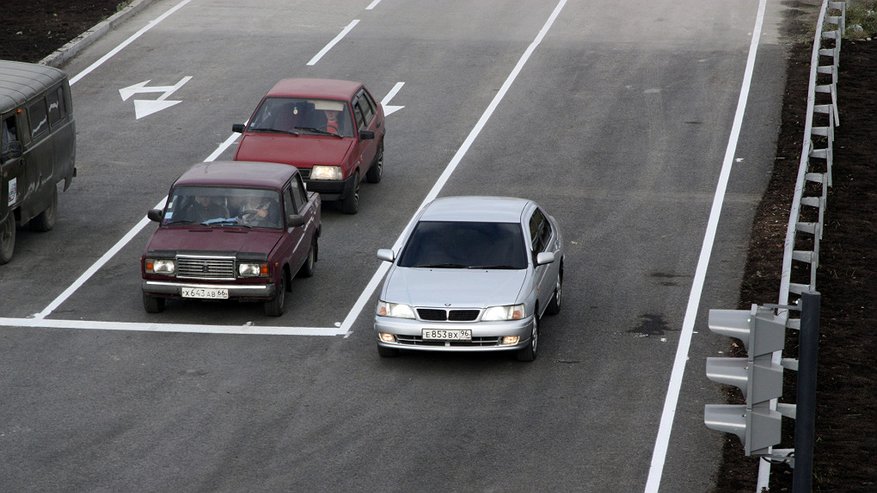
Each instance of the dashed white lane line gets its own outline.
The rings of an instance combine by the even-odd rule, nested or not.
[[[340,41],[359,23],[359,19],[355,19],[342,29],[342,31],[325,46],[306,64],[309,66],[313,66]]]

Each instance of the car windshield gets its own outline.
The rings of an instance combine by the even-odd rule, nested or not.
[[[174,188],[165,211],[162,224],[166,225],[183,224],[199,224],[207,226],[236,226],[282,228],[279,194],[273,190],[241,188],[184,186]]]
[[[431,221],[420,221],[416,226],[401,254],[399,261],[400,267],[489,269],[525,269],[527,265],[525,246],[520,224],[514,223]]]
[[[353,137],[353,128],[352,119],[345,101],[275,97],[269,97],[264,100],[251,119],[248,128],[249,132],[277,132],[297,134],[326,134],[344,137]]]

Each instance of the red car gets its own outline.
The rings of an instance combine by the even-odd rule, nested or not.
[[[338,201],[343,212],[354,215],[358,210],[360,184],[363,178],[373,184],[381,181],[383,169],[384,113],[382,107],[360,82],[319,79],[285,79],[278,82],[263,98],[246,124],[235,124],[232,129],[243,134],[234,157],[236,161],[262,161],[283,163],[297,166],[310,190],[321,194],[323,201]]]
[[[318,253],[318,239],[321,230],[320,195],[307,191],[296,167],[272,163],[242,162],[198,163],[179,177],[171,188],[165,208],[149,210],[148,217],[160,224],[148,243],[141,258],[143,304],[147,312],[161,312],[168,298],[199,299],[232,299],[264,302],[265,313],[270,316],[282,316],[286,293],[294,276],[309,277],[313,275]]]

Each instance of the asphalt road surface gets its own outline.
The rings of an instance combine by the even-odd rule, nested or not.
[[[703,403],[724,403],[718,386],[704,377],[704,360],[728,345],[705,328],[708,308],[735,308],[752,215],[770,175],[783,86],[783,49],[775,36],[781,7],[770,4],[761,18],[758,2],[523,0],[464,2],[335,0],[328,2],[157,1],[68,62],[78,134],[77,179],[60,200],[58,224],[50,234],[20,230],[14,258],[0,274],[0,490],[425,491],[708,491],[720,460],[722,435],[703,427]],[[173,302],[163,314],[145,314],[140,299],[139,256],[154,226],[144,214],[162,200],[174,178],[196,161],[231,158],[235,149],[231,123],[244,122],[266,90],[285,76],[359,79],[389,106],[405,106],[388,116],[384,180],[363,186],[359,214],[350,216],[325,206],[317,275],[294,281],[283,318],[267,318],[258,304]],[[375,250],[391,246],[426,197],[465,194],[512,195],[536,199],[559,220],[567,242],[563,312],[543,320],[539,359],[528,365],[505,355],[408,354],[384,361],[377,356],[371,327],[380,265]],[[180,102],[136,119],[134,100]],[[119,90],[146,81],[158,93],[142,91],[123,101]],[[759,38],[750,84],[745,77],[753,31]],[[728,173],[718,210],[711,214],[724,168]],[[749,98],[744,113],[737,110],[741,94]]]

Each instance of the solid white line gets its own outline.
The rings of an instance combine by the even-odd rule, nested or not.
[[[313,66],[340,41],[360,22],[356,19],[349,24],[334,38],[315,55],[307,64],[309,66]]]
[[[496,109],[521,71],[531,55],[541,42],[565,5],[567,0],[561,0],[556,7],[535,38],[525,51],[501,87],[453,157],[394,243],[393,249],[398,252],[406,232],[412,225],[414,220],[427,203],[435,199],[457,167]],[[341,328],[349,330],[380,283],[390,266],[388,262],[382,262],[342,324]],[[401,88],[402,83],[398,83],[393,89]],[[390,94],[384,100],[389,100]]]
[[[401,89],[404,86],[405,82],[397,82],[394,86],[385,96],[381,102],[382,106],[388,104],[392,99]]]
[[[188,333],[219,334],[260,335],[334,336],[345,334],[337,327],[295,327],[244,325],[214,325],[159,323],[143,323],[100,321],[68,320],[21,318],[0,318],[0,326],[92,330]]]
[[[90,73],[130,44],[142,35],[154,27],[165,19],[190,2],[192,0],[184,0],[163,14],[149,23],[105,55],[93,63],[88,67],[77,75],[70,79],[69,83],[71,86]]]
[[[382,1],[380,0],[374,0],[372,3],[367,6],[365,10],[372,10]]]
[[[758,42],[761,35],[766,0],[759,0],[759,6],[751,39],[748,57],[734,119],[713,201],[688,303],[662,413],[660,425],[656,439],[647,482],[644,492],[650,493],[659,491],[666,456],[691,342],[694,324],[698,311],[704,283],[729,178],[733,164],[751,84],[758,47]]]

